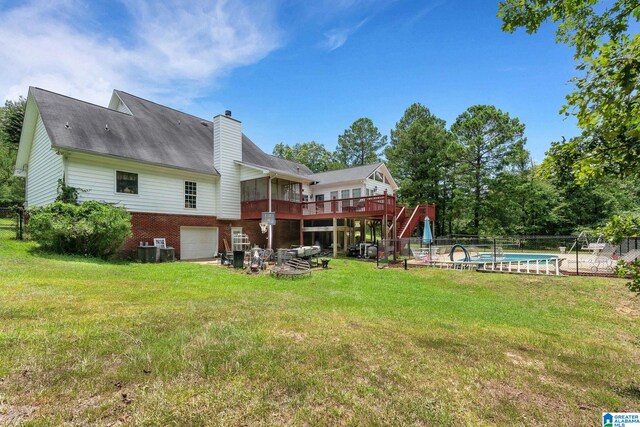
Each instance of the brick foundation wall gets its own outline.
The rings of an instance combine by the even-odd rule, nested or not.
[[[121,253],[122,257],[131,258],[136,256],[136,249],[141,241],[152,246],[154,238],[165,238],[168,246],[175,248],[177,257],[180,257],[180,227],[185,226],[208,227],[217,227],[219,240],[218,245],[219,251],[225,251],[224,240],[231,246],[231,227],[243,227],[243,233],[248,235],[252,246],[257,245],[264,248],[267,246],[267,234],[262,234],[260,229],[258,220],[220,220],[214,216],[183,215],[131,212],[133,236],[125,241]],[[299,243],[300,221],[278,220],[273,231],[273,248],[288,248]]]
[[[125,242],[121,251],[122,257],[133,257],[140,241],[153,245],[153,238],[165,238],[167,245],[176,249],[176,256],[180,257],[180,226],[187,226],[218,227],[219,240],[218,245],[219,251],[224,251],[224,238],[230,246],[230,227],[243,227],[243,233],[248,235],[252,245],[257,245],[265,248],[267,243],[266,235],[260,232],[259,221],[245,220],[220,220],[213,216],[183,215],[132,212],[132,237]]]

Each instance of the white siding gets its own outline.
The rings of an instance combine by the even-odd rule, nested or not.
[[[124,103],[121,98],[117,95],[116,91],[113,91],[111,99],[109,103],[109,108],[117,111],[125,113],[131,115],[133,115],[129,108]]]
[[[58,154],[52,149],[50,140],[44,126],[42,119],[38,117],[27,168],[26,192],[27,200],[27,206],[43,206],[54,202],[57,195],[57,190],[58,180],[63,177],[63,163],[62,156]]]
[[[337,198],[340,199],[342,194],[342,190],[349,190],[349,198],[353,197],[352,194],[352,189],[357,188],[361,188],[361,197],[365,196],[365,192],[363,184],[354,183],[350,185],[348,184],[337,185],[329,187],[325,187],[321,189],[311,189],[313,196],[314,201],[317,194],[324,194],[324,200],[331,200],[331,192],[337,191]],[[305,192],[305,194],[310,194],[308,193]]]
[[[67,163],[67,181],[70,186],[88,190],[80,193],[79,200],[95,200],[118,204],[133,212],[148,212],[174,214],[215,215],[216,177],[184,171],[141,164],[135,162],[112,159],[96,156],[72,153],[69,157]],[[116,170],[138,173],[138,194],[129,194],[117,193],[115,189],[115,182]],[[184,181],[193,181],[197,183],[197,209],[184,208]]]
[[[365,187],[371,190],[377,187],[376,195],[382,195],[386,189],[389,195],[393,195],[394,193],[393,187],[389,184],[388,184],[370,179],[365,179]],[[363,196],[366,193],[363,189]]]
[[[116,110],[127,114],[132,115],[132,113],[128,107],[120,100],[119,100],[118,104],[117,102]]]
[[[267,175],[260,170],[240,165],[240,181],[244,181],[266,177]]]
[[[217,216],[226,219],[239,219],[241,214],[240,209],[240,198],[241,194],[240,187],[240,168],[242,167],[235,162],[242,160],[242,139],[241,126],[240,122],[225,116],[217,115],[213,121],[214,166],[220,174],[220,181],[218,194],[217,211]]]

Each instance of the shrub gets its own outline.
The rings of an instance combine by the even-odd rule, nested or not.
[[[104,203],[93,201],[86,201],[78,205],[67,203],[57,202],[45,207],[30,210],[28,228],[31,238],[41,244],[44,249],[64,254],[77,254],[107,258],[115,253],[127,237],[131,236],[131,221],[130,214],[123,208]]]
[[[626,237],[637,237],[640,233],[640,217],[632,215],[626,215],[622,216],[614,215],[612,219],[601,229],[606,238],[614,244],[618,244]],[[627,287],[633,292],[637,292],[640,296],[640,260],[629,263],[619,262],[615,269],[616,274],[622,278],[629,278],[631,281],[627,283]]]

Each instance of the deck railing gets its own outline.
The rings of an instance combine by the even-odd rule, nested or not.
[[[296,202],[280,200],[271,200],[272,211],[276,213],[276,218],[289,219],[302,219],[344,217],[381,216],[387,213],[392,218],[396,210],[396,200],[394,196],[384,194],[382,195],[319,201]],[[246,201],[241,202],[242,219],[259,219],[262,212],[268,211],[269,204],[267,199],[262,200]]]
[[[302,203],[284,200],[271,199],[271,211],[276,212],[279,219],[299,219],[302,212]],[[241,202],[241,211],[242,219],[261,219],[262,212],[269,212],[269,202],[266,198],[261,200],[247,201]]]

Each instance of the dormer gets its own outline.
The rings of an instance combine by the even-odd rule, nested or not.
[[[133,115],[129,108],[127,106],[121,98],[116,90],[114,90],[111,99],[109,103],[108,108],[114,110],[130,115]]]

